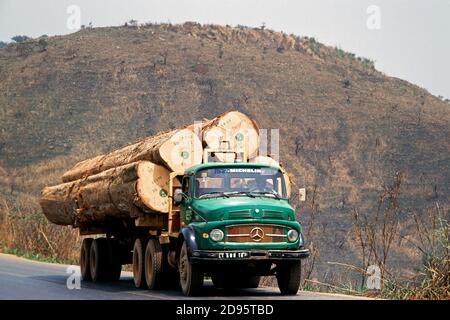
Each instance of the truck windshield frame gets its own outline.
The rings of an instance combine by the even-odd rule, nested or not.
[[[193,197],[196,199],[206,199],[210,198],[239,196],[258,197],[263,197],[287,200],[287,194],[284,176],[280,169],[272,167],[243,167],[232,166],[228,167],[216,167],[201,169],[197,171],[193,177]]]

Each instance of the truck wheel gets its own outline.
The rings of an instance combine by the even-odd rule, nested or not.
[[[145,276],[147,287],[150,289],[157,289],[161,288],[163,281],[164,274],[163,273],[163,253],[161,245],[157,239],[150,239],[147,243],[145,254]]]
[[[90,250],[90,258],[89,256],[90,264],[90,272],[92,280],[96,282],[108,280],[109,272],[109,260],[110,252],[108,243],[106,238],[98,238],[93,240]]]
[[[85,238],[83,240],[80,252],[80,264],[81,274],[82,280],[87,281],[88,281],[92,280],[90,270],[90,250],[93,239],[91,238]]]
[[[144,238],[139,238],[135,240],[133,251],[133,261],[132,265],[133,269],[133,275],[135,286],[138,288],[145,288],[146,284],[145,273],[145,268],[144,249],[148,240]]]
[[[109,277],[108,275],[109,280],[114,281],[118,281],[120,278],[122,267],[122,262],[121,264],[122,256],[122,249],[117,239],[112,238],[114,239],[108,239],[109,248],[110,252],[109,271]]]
[[[190,263],[188,256],[188,251],[186,242],[184,242],[181,249],[178,266],[179,270],[180,280],[180,284],[182,291],[185,296],[192,296],[198,294],[198,293],[203,285],[204,273],[199,269],[197,265]]]
[[[281,294],[286,295],[296,295],[299,289],[300,284],[301,272],[301,261],[293,261],[288,263],[279,265],[276,274],[278,284]]]

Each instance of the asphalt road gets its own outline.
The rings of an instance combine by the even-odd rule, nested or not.
[[[69,289],[66,282],[71,273],[67,273],[68,265],[55,264],[32,261],[10,255],[0,253],[0,299],[24,299],[51,300],[55,299],[62,300],[106,300],[113,299],[126,300],[130,299],[171,300],[188,299],[177,290],[168,290],[154,291],[137,289],[134,286],[131,272],[122,272],[120,281],[110,283],[103,283],[81,282],[80,289]],[[295,296],[281,296],[277,288],[264,287],[256,289],[244,289],[229,291],[215,289],[210,281],[206,281],[202,296],[194,298],[204,300],[206,296],[209,299],[263,299],[268,300],[279,299],[302,300],[337,300],[359,299],[352,296],[301,291]],[[73,285],[75,281],[68,281]]]

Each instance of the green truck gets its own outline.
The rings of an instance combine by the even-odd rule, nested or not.
[[[102,281],[119,279],[122,264],[132,264],[135,285],[140,288],[157,289],[176,284],[180,286],[183,293],[188,296],[199,294],[203,285],[205,276],[210,276],[215,287],[222,288],[240,287],[245,288],[258,288],[261,276],[275,275],[281,294],[289,295],[296,294],[299,288],[301,272],[301,259],[308,257],[309,251],[306,247],[300,223],[296,221],[295,213],[289,202],[283,173],[280,168],[270,165],[247,163],[206,163],[191,168],[182,173],[171,173],[168,195],[171,199],[168,216],[150,215],[146,221],[139,223],[117,223],[109,227],[104,238],[87,238],[83,240],[80,259],[81,273],[84,280]],[[89,230],[79,230],[83,234],[96,233]]]

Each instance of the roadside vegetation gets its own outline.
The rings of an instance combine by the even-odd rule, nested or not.
[[[352,228],[353,238],[358,247],[360,264],[356,265],[340,262],[327,262],[339,268],[342,273],[353,274],[355,281],[340,282],[338,277],[332,278],[325,282],[321,282],[311,276],[314,263],[318,253],[314,246],[314,242],[317,237],[315,221],[315,217],[318,213],[316,208],[310,211],[312,215],[306,229],[312,252],[311,259],[305,261],[303,269],[304,273],[303,290],[323,291],[367,296],[388,299],[450,299],[450,209],[442,206],[437,202],[424,212],[418,212],[409,208],[401,208],[399,202],[403,180],[403,175],[397,172],[391,185],[386,185],[378,198],[377,209],[370,214],[363,215],[357,209],[353,209],[352,216],[353,224]],[[401,248],[404,253],[417,253],[420,257],[420,264],[415,268],[416,272],[406,276],[397,270],[390,262],[395,258],[393,252]],[[378,279],[372,278],[379,281],[379,288],[368,288],[369,277],[374,276],[373,265],[380,271]],[[311,206],[315,207],[315,191],[311,200]],[[407,232],[408,228],[414,232]]]
[[[4,253],[9,253],[35,260],[50,262],[73,264],[77,264],[78,260],[80,240],[77,231],[69,227],[62,227],[51,224],[40,211],[39,205],[32,203],[26,203],[14,204],[3,201],[0,205],[0,250]]]

